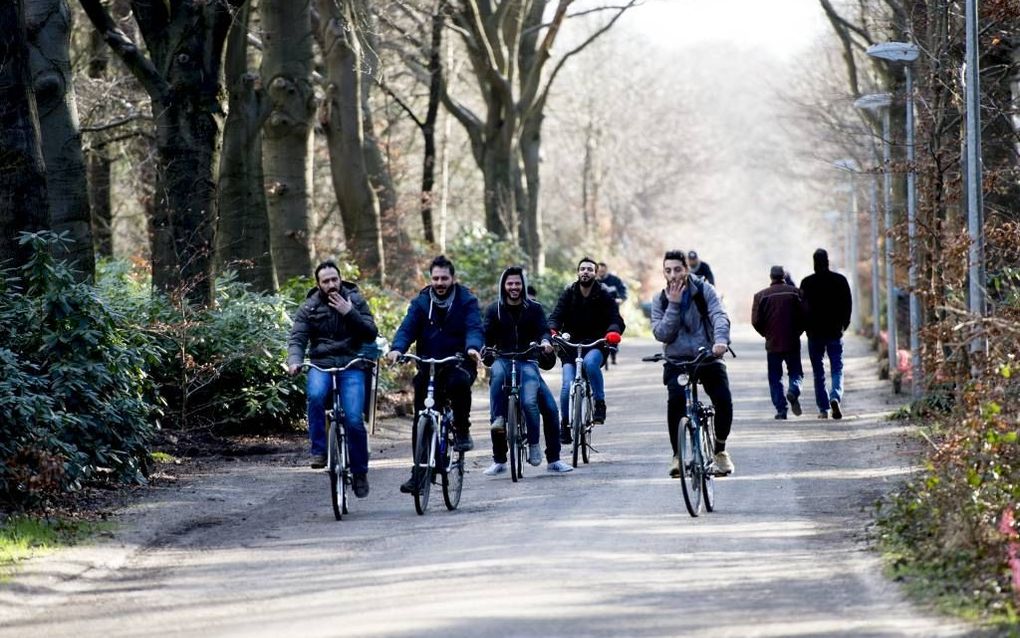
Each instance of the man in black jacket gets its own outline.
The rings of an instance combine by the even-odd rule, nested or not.
[[[799,398],[803,379],[801,358],[800,335],[804,331],[802,302],[799,289],[785,281],[789,277],[782,266],[773,266],[770,271],[771,285],[755,294],[752,306],[752,325],[766,340],[768,380],[772,402],[776,409],[775,419],[786,419],[788,407],[797,417],[802,414]],[[782,380],[784,363],[789,377],[789,389],[785,394]]]
[[[692,250],[687,253],[687,261],[690,273],[703,279],[715,286],[715,282],[714,275],[708,263],[700,260],[698,253]]]
[[[830,271],[827,252],[819,247],[813,255],[815,272],[804,279],[800,285],[806,318],[806,330],[808,338],[808,351],[813,371],[816,401],[819,411],[818,418],[827,418],[830,408],[834,419],[842,418],[841,403],[843,391],[843,348],[842,335],[849,325],[852,308],[851,291],[847,280],[843,275]],[[831,391],[827,393],[823,357],[829,357],[831,372]]]
[[[378,333],[371,311],[355,284],[342,281],[336,263],[327,261],[318,265],[315,271],[317,287],[311,290],[295,316],[288,344],[288,369],[291,375],[299,374],[307,348],[311,362],[323,368],[342,367],[357,357],[363,346],[374,341]],[[339,374],[339,386],[350,450],[354,494],[360,498],[366,497],[369,490],[367,475],[369,457],[366,431],[363,420],[366,379],[366,371],[352,368]],[[323,468],[326,462],[325,409],[333,385],[329,374],[310,367],[307,378],[308,426],[312,457],[311,468]]]
[[[616,303],[596,280],[597,262],[586,256],[579,261],[577,271],[578,279],[562,293],[549,321],[552,330],[571,334],[571,342],[586,343],[603,338],[610,332],[624,333],[625,325]],[[606,417],[606,409],[604,383],[601,371],[606,347],[589,349],[584,355],[584,369],[591,387],[595,404],[592,419],[594,423],[603,423]],[[570,385],[574,377],[576,351],[561,351],[560,358],[562,363],[563,381],[561,392],[561,442],[570,443],[570,434],[566,416],[569,412]]]

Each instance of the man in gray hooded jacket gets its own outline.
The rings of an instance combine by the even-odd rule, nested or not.
[[[730,321],[713,286],[708,282],[690,274],[684,252],[677,250],[665,253],[663,264],[666,287],[652,304],[651,319],[654,337],[664,345],[663,350],[666,360],[663,381],[668,388],[667,423],[673,455],[670,477],[680,477],[678,446],[679,423],[686,410],[684,388],[677,383],[677,364],[694,359],[701,348],[710,349],[717,358],[727,352],[730,340]],[[731,474],[735,468],[725,446],[732,425],[733,409],[726,368],[720,358],[700,368],[698,378],[711,400],[716,412],[715,427],[716,437],[715,464],[718,474]]]

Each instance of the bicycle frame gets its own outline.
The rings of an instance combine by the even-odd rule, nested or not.
[[[483,352],[490,354],[499,359],[508,359],[510,363],[510,381],[507,402],[508,409],[507,418],[507,434],[508,460],[511,466],[511,477],[514,482],[523,477],[523,459],[528,429],[520,393],[520,384],[518,380],[518,367],[519,357],[527,357],[542,346],[533,342],[524,352],[500,352],[497,348],[487,347]],[[515,423],[516,431],[511,433],[509,429],[509,422]],[[515,412],[512,416],[509,411],[511,405],[515,406]],[[541,427],[536,422],[533,427]]]

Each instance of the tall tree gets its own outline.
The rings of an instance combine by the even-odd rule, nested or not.
[[[222,55],[235,10],[244,0],[170,0],[154,3],[143,0],[132,0],[132,13],[145,43],[149,58],[117,25],[100,0],[80,0],[95,27],[144,87],[150,98],[155,123],[158,158],[156,196],[153,218],[149,220],[154,287],[186,293],[188,301],[201,304],[211,302],[213,291],[212,272],[216,210],[217,154],[220,140]]]
[[[71,13],[66,0],[27,0],[25,4],[27,30],[30,48],[30,66],[38,113],[46,175],[51,230],[66,233],[69,240],[58,248],[59,258],[66,259],[82,280],[92,280],[95,269],[85,165],[70,58]]]
[[[107,145],[93,142],[85,155],[92,231],[95,252],[99,257],[113,257],[112,181],[111,177],[112,165]],[[95,80],[102,80],[107,76],[109,69],[110,51],[98,31],[92,30],[89,35],[89,60],[87,70],[88,77]]]
[[[18,244],[17,235],[23,231],[34,231],[46,228],[48,224],[46,185],[35,101],[31,89],[31,79],[23,0],[0,0],[0,262],[13,257],[15,266],[24,263],[29,257],[27,250]]]
[[[219,172],[219,217],[216,235],[217,269],[230,268],[237,270],[239,279],[252,285],[255,290],[270,292],[277,290],[277,278],[270,246],[270,225],[262,169],[262,126],[268,112],[263,92],[256,84],[257,77],[247,70],[248,27],[251,13],[250,0],[239,11],[230,31],[224,64],[225,78],[228,94],[228,114],[225,122]]]
[[[264,125],[264,170],[268,196],[269,217],[272,228],[272,247],[277,276],[281,282],[295,276],[307,276],[311,271],[312,158],[313,129],[316,106],[316,99],[312,82],[313,62],[313,39],[311,17],[311,0],[263,0],[259,7],[263,34],[262,83],[266,88],[272,110]]]

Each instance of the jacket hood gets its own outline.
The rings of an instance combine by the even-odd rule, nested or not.
[[[505,282],[508,276],[509,266],[501,273],[498,284],[498,294],[497,317],[501,317],[500,309],[503,305],[508,304],[505,288]],[[526,273],[522,271],[521,275],[522,281],[522,306],[526,307],[530,305],[527,294],[527,289],[528,285]]]
[[[463,286],[459,282],[452,285],[447,297],[450,301],[451,305],[460,303],[463,299],[472,297],[470,290]],[[435,302],[431,293],[432,285],[427,285],[420,290],[418,298],[427,308],[427,315],[429,320],[432,319]]]
[[[360,292],[358,287],[354,282],[341,281],[341,285],[340,288],[345,297],[349,298],[351,294]],[[310,298],[321,290],[317,286],[312,287],[306,295],[306,299]]]
[[[816,273],[820,273],[829,271],[829,260],[827,252],[823,249],[819,248],[813,253],[814,271]]]

